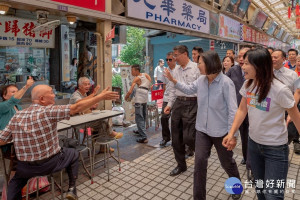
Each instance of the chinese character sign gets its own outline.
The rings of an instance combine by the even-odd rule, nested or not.
[[[253,41],[252,38],[252,29],[249,27],[245,25],[243,25],[243,37],[244,41],[252,42]]]
[[[219,17],[219,35],[222,37],[235,40],[240,40],[241,35],[240,24],[239,22],[228,17],[224,15],[220,14]]]
[[[183,0],[127,0],[128,6],[127,5],[128,13],[128,17],[131,17],[145,20],[176,27],[205,33],[209,33],[209,11],[200,7]]]
[[[54,48],[55,43],[54,34],[54,30],[50,29],[46,31],[43,30],[35,32],[33,30],[38,24],[34,21],[25,19],[9,17],[5,16],[1,16],[0,21],[0,46],[23,46],[27,47],[46,48]]]

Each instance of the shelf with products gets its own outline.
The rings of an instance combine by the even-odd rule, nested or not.
[[[46,55],[47,49],[40,48],[24,47],[0,47],[0,84],[11,82],[22,82],[27,79],[28,76],[32,76],[35,81],[49,79],[49,55]]]

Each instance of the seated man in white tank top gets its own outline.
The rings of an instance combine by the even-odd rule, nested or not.
[[[150,87],[151,83],[151,78],[148,74],[140,72],[140,65],[136,64],[131,66],[131,72],[134,77],[135,75],[135,77],[132,84],[130,89],[126,95],[125,98],[126,101],[129,101],[129,98],[132,93],[134,89],[135,85],[137,85],[135,97],[135,118],[138,130],[139,136],[140,136],[136,141],[140,143],[146,143],[148,142],[147,138],[145,125],[146,115],[146,109],[148,98],[148,91]]]

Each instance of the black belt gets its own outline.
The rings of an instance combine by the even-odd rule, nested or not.
[[[29,165],[31,165],[36,166],[41,165],[47,162],[57,155],[63,151],[61,149],[59,152],[47,158],[41,160],[33,161],[22,161],[25,162]]]
[[[142,86],[138,88],[144,89],[148,91],[149,89],[145,87]]]
[[[197,97],[188,97],[182,96],[178,96],[177,99],[183,101],[197,101]]]

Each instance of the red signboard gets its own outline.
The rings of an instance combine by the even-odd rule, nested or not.
[[[111,31],[110,29],[110,31],[106,36],[106,40],[104,41],[107,41],[115,37],[115,25]]]
[[[105,12],[105,0],[83,0],[85,1],[79,0],[51,0],[53,1],[63,3],[80,7],[85,8],[86,8],[98,11]]]
[[[252,42],[252,29],[251,28],[246,26],[245,24],[243,27],[243,37],[244,41],[247,41]]]

